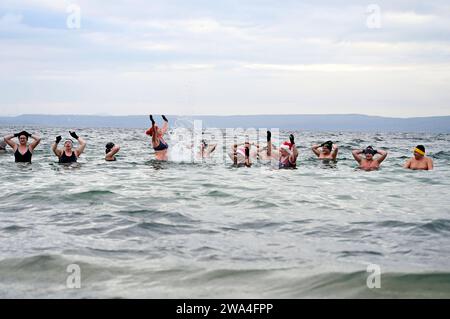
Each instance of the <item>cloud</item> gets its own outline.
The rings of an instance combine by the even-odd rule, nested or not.
[[[450,6],[444,1],[422,4],[418,1],[381,1],[382,29],[368,29],[366,23],[366,4],[351,0],[345,5],[330,1],[236,1],[218,2],[195,0],[189,2],[180,0],[158,1],[131,0],[127,2],[113,0],[103,3],[84,0],[75,1],[81,8],[81,29],[72,30],[66,27],[67,7],[72,1],[45,1],[5,0],[0,3],[0,66],[4,72],[0,76],[0,84],[9,91],[0,97],[0,107],[9,113],[29,107],[28,112],[39,111],[33,106],[77,105],[80,112],[100,112],[121,113],[123,104],[131,105],[124,110],[146,113],[145,104],[152,103],[182,113],[272,113],[280,109],[289,113],[307,112],[308,108],[318,112],[336,111],[337,104],[341,113],[356,112],[359,105],[372,105],[365,112],[393,114],[450,113],[449,104],[450,81],[445,72],[450,62]],[[369,87],[376,87],[379,93],[373,94]],[[101,110],[92,110],[93,103]],[[320,94],[325,91],[329,94],[325,97]]]

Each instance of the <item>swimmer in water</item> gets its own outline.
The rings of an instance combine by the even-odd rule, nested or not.
[[[60,164],[64,164],[75,163],[84,151],[87,143],[74,132],[69,131],[70,135],[79,142],[79,147],[73,151],[73,141],[70,139],[66,139],[64,142],[64,149],[58,149],[58,145],[62,138],[61,136],[57,136],[55,141],[52,145],[51,149],[58,158]]]
[[[246,141],[245,143],[238,144],[234,144],[232,147],[231,152],[228,153],[229,157],[232,159],[235,166],[243,166],[250,167],[252,164],[251,157],[256,157],[256,152],[252,152],[252,146],[255,144],[248,142],[250,141]]]
[[[107,161],[116,161],[116,159],[115,155],[119,152],[120,148],[119,146],[111,142],[110,142],[106,144],[105,148],[105,154],[106,152],[105,159]]]
[[[295,144],[294,136],[291,134],[289,137],[290,141],[288,143],[287,141],[283,143],[280,147],[279,154],[279,169],[284,168],[282,169],[289,168],[296,168],[296,163],[298,155],[298,151]]]
[[[155,152],[155,156],[157,160],[168,161],[168,148],[169,146],[163,137],[167,131],[169,127],[167,118],[163,114],[162,116],[164,123],[161,129],[156,124],[151,114],[149,116],[152,126],[146,131],[146,135],[152,136],[152,146]]]
[[[404,168],[415,170],[433,170],[433,160],[430,158],[425,156],[425,147],[422,145],[417,145],[415,149],[413,151],[413,157],[408,160],[404,165]]]
[[[15,162],[27,163],[31,163],[32,155],[34,150],[39,144],[41,140],[40,137],[34,134],[31,134],[23,130],[22,132],[9,135],[4,137],[4,142],[12,148],[14,152]],[[16,144],[12,139],[17,137],[19,141],[19,144]],[[28,145],[28,139],[31,137],[34,141]]]
[[[267,146],[263,147],[258,146],[260,145],[255,146],[257,147],[257,158],[263,160],[268,160],[277,159],[278,161],[279,156],[279,152],[278,152],[276,147],[273,143],[272,145],[271,136],[271,132],[267,130]]]
[[[203,139],[200,146],[200,151],[198,155],[201,158],[206,158],[211,157],[211,154],[215,151],[217,144],[208,144],[206,140],[204,139]]]
[[[352,154],[354,158],[359,164],[359,168],[368,171],[375,170],[379,168],[380,164],[384,161],[387,156],[387,152],[382,150],[375,150],[372,146],[368,146],[366,149],[362,150],[354,150],[353,149]],[[377,154],[382,155],[376,159],[373,157]],[[359,155],[364,154],[365,156],[364,158]]]
[[[336,161],[338,151],[338,147],[331,141],[326,141],[328,142],[325,142],[320,145],[314,145],[312,146],[312,150],[316,156],[320,159],[327,160],[331,160]]]

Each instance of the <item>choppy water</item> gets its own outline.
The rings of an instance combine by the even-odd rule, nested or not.
[[[58,165],[50,150],[50,142],[65,129],[47,128],[39,131],[44,140],[35,152],[32,166],[14,164],[12,153],[0,155],[1,186],[0,217],[0,297],[100,298],[111,297],[164,298],[214,298],[383,297],[450,297],[450,169],[449,135],[406,134],[326,133],[295,132],[300,153],[297,170],[276,170],[261,164],[251,168],[234,168],[222,163],[157,163],[153,160],[148,141],[141,130],[101,129],[78,130],[89,142],[79,167],[67,168]],[[364,172],[357,169],[349,150],[370,144],[388,150],[390,154],[378,172]],[[423,143],[436,164],[433,172],[415,172],[402,169],[401,165],[410,154],[412,146]],[[335,167],[326,166],[314,158],[308,147],[313,143],[330,139],[337,141],[340,147],[339,161]],[[68,264],[78,264],[81,269],[81,289],[71,289],[66,286]],[[381,289],[369,289],[366,284],[368,264],[381,266]],[[122,147],[118,162],[104,163],[104,146],[111,139]],[[5,134],[22,128],[1,128],[0,133]]]

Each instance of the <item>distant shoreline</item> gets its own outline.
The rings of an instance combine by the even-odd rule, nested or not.
[[[393,132],[418,132],[441,133],[450,133],[450,116],[417,117],[405,118],[399,118],[363,115],[357,114],[338,114],[322,115],[306,114],[304,115],[245,115],[223,116],[175,116],[167,115],[171,124],[192,122],[196,120],[201,120],[204,128],[277,128],[287,130],[322,131]],[[0,126],[34,126],[57,127],[84,128],[145,128],[149,126],[148,115],[113,116],[91,115],[19,115],[21,116],[0,117]],[[156,120],[160,120],[158,115]]]

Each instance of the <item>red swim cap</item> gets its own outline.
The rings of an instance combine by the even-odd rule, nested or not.
[[[154,128],[152,127],[150,128],[145,132],[147,134],[145,135],[153,136],[154,130]],[[154,127],[157,128],[156,124]]]
[[[294,144],[291,143],[286,141],[285,143],[284,141],[282,145],[285,145],[289,147],[289,149],[292,149],[292,145]]]

